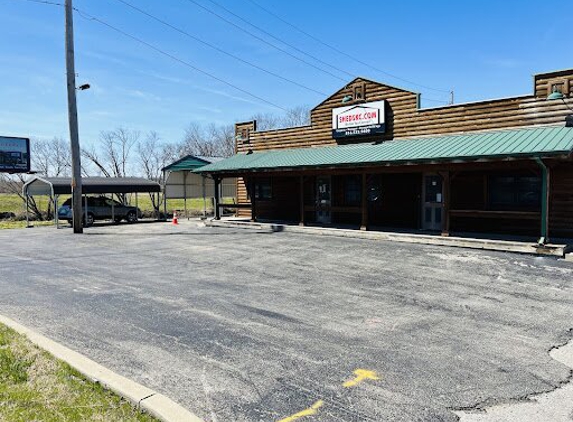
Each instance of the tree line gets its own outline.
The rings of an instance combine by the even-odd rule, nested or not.
[[[183,137],[180,141],[170,142],[163,140],[157,132],[153,131],[142,133],[138,130],[122,127],[102,131],[97,142],[81,150],[83,176],[123,177],[136,176],[157,181],[161,181],[161,169],[171,163],[187,155],[210,157],[228,157],[235,153],[235,136],[233,124],[204,124],[193,122],[185,129]],[[39,175],[47,177],[71,177],[71,154],[68,140],[58,137],[49,139],[31,139],[31,151],[32,169]],[[253,115],[252,119],[257,121],[257,130],[267,130],[288,127],[308,125],[310,121],[309,107],[300,106],[288,110],[284,115],[278,115],[269,113]],[[0,173],[0,192],[16,194],[25,200],[22,194],[22,186],[29,175],[10,175]],[[30,211],[38,218],[43,218],[44,214],[32,197],[30,203]],[[154,207],[160,206],[154,203]]]

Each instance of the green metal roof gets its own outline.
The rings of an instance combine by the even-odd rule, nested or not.
[[[201,173],[236,173],[244,171],[297,168],[338,167],[352,165],[398,164],[462,161],[466,160],[541,157],[569,154],[573,153],[573,128],[561,126],[531,127],[516,129],[454,135],[448,135],[387,141],[379,144],[356,144],[352,145],[287,149],[236,155],[225,160],[202,167],[195,171]]]
[[[216,162],[221,160],[223,158],[217,157],[207,157],[188,155],[182,158],[163,168],[162,171],[169,171],[173,172],[182,171],[192,171],[199,168],[211,163]]]

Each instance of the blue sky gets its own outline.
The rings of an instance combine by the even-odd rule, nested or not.
[[[422,85],[447,91],[454,89],[457,102],[530,94],[532,90],[531,74],[573,67],[573,58],[568,47],[573,40],[566,11],[570,9],[569,1],[548,0],[541,3],[527,0],[489,1],[421,1],[253,0],[315,36],[381,70]],[[96,143],[100,132],[122,126],[142,131],[155,130],[167,141],[180,141],[189,122],[230,123],[247,119],[256,113],[281,112],[273,107],[193,70],[99,24],[75,14],[77,84],[91,83],[92,89],[78,93],[81,143]],[[68,137],[65,77],[63,8],[17,0],[0,0],[0,20],[2,28],[0,64],[0,136]],[[259,8],[249,0],[214,0],[241,17],[336,68],[302,57],[338,76],[326,74],[283,53],[236,29],[195,4],[199,3],[274,44],[279,44],[208,0],[125,0],[187,32],[269,70],[325,94],[331,94],[353,78],[349,75],[362,76],[422,93],[424,107],[441,104],[428,99],[447,100],[449,94],[413,85],[373,70],[332,51],[291,28]],[[213,50],[142,15],[117,0],[73,0],[76,7],[230,83],[282,107],[319,104],[325,96],[282,81]],[[283,49],[300,56],[298,52],[282,44]]]

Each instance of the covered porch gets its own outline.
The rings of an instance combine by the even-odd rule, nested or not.
[[[420,231],[448,236],[452,233],[472,232],[515,235],[538,239],[539,243],[546,243],[550,236],[561,238],[573,237],[573,163],[571,156],[573,145],[573,128],[562,127],[541,127],[383,142],[379,144],[368,144],[275,151],[236,156],[199,170],[208,173],[217,181],[224,177],[243,177],[248,201],[240,204],[250,209],[251,220],[295,223],[301,225],[331,226],[370,230],[396,229]]]

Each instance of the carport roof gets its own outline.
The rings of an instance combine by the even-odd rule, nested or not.
[[[118,178],[94,177],[82,177],[82,193],[87,194],[124,193],[157,192],[161,192],[161,188],[159,183],[145,179],[132,177]],[[47,178],[36,177],[24,184],[24,193],[28,192],[30,195],[39,194],[50,194],[53,186],[53,194],[71,194],[71,185],[72,179],[67,177]]]
[[[162,171],[169,171],[173,172],[182,171],[192,171],[203,166],[223,160],[223,157],[214,157],[200,156],[188,155],[180,159],[163,168],[162,167]]]
[[[385,165],[398,165],[479,160],[497,160],[511,158],[529,158],[571,155],[573,151],[573,128],[561,126],[544,126],[471,133],[385,141],[378,144],[359,144],[339,146],[299,148],[236,155],[225,160],[198,168],[196,173],[228,174],[259,171],[352,166]]]

